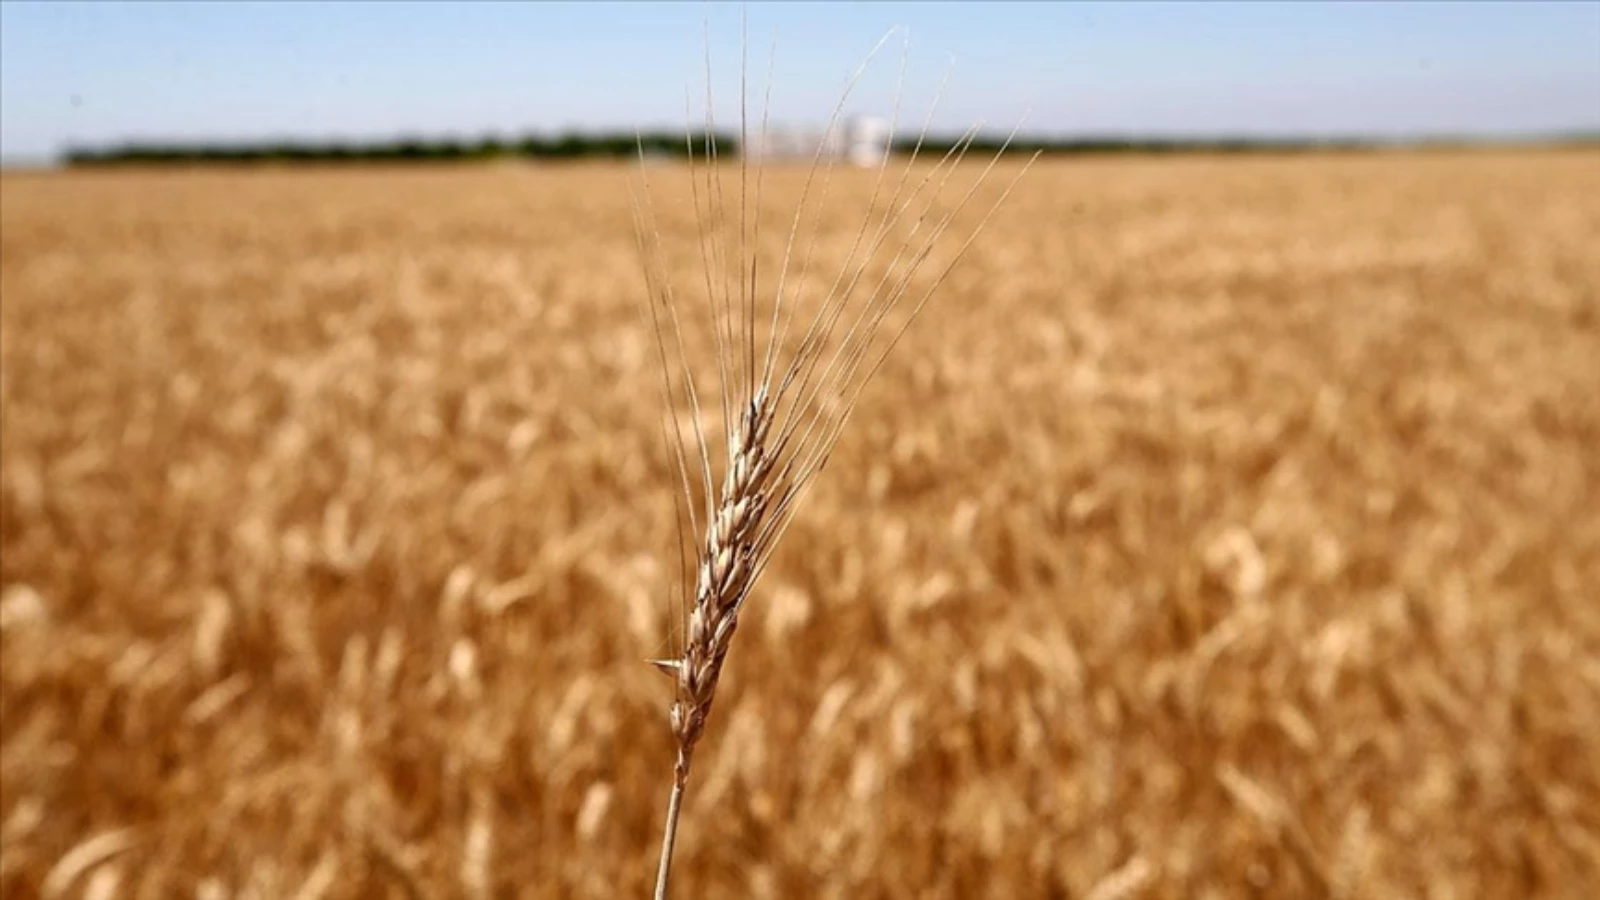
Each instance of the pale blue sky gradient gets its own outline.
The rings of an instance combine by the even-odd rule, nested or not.
[[[1031,108],[1028,132],[1056,135],[1243,136],[1508,136],[1600,129],[1600,2],[1356,4],[1269,3],[832,3],[750,4],[752,105],[757,103],[774,30],[778,45],[772,119],[794,126],[825,122],[846,76],[890,26],[908,25],[911,38],[903,119],[921,122],[951,56],[956,66],[933,122],[936,130],[956,130],[979,118],[1007,129]],[[381,139],[404,135],[437,137],[683,125],[685,88],[704,91],[702,30],[709,13],[718,116],[734,112],[737,95],[741,14],[739,5],[694,3],[484,4],[286,3],[34,3],[0,2],[0,158],[45,159],[67,146],[129,140]],[[884,50],[851,111],[888,113],[901,54],[898,40]]]

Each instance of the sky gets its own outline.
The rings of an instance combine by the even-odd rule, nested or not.
[[[1313,3],[1309,2],[1043,3],[466,3],[33,2],[0,0],[0,160],[47,161],[69,145],[97,146],[129,140],[228,141],[510,136],[578,130],[684,127],[687,116],[703,117],[710,50],[712,114],[720,125],[737,122],[742,68],[752,131],[767,100],[773,124],[811,128],[826,123],[851,75],[888,33],[843,110],[897,118],[903,128],[956,132],[974,123],[1042,135],[1357,137],[1510,136],[1600,130],[1600,0],[1545,3]]]

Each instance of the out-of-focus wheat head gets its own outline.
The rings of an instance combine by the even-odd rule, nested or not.
[[[762,169],[756,166],[752,209],[747,55],[741,62],[737,198],[729,198],[716,140],[711,65],[707,51],[704,137],[687,136],[690,163],[688,178],[703,275],[699,304],[685,298],[697,291],[676,291],[668,278],[648,178],[642,183],[634,217],[646,275],[647,307],[660,367],[665,427],[680,489],[680,545],[684,517],[698,543],[693,549],[693,591],[675,656],[654,662],[676,680],[670,720],[677,751],[655,896],[665,897],[681,799],[743,607],[808,485],[823,466],[865,385],[1024,172],[1025,165],[995,197],[979,202],[980,218],[963,220],[1010,139],[965,189],[952,178],[979,131],[975,124],[934,164],[918,166],[933,108],[905,162],[894,164],[890,153],[876,166],[867,213],[858,224],[844,262],[815,288],[807,283],[837,153],[827,153],[853,91],[881,50],[898,33],[903,41],[891,134],[899,119],[909,43],[903,28],[885,34],[847,81],[812,158],[800,202],[790,216],[777,278],[770,288],[761,280]],[[711,335],[698,349],[686,335],[699,326]],[[690,428],[674,427],[679,411],[689,416]],[[762,114],[761,142],[767,145],[768,117]],[[706,410],[708,393],[716,396],[718,410]],[[951,251],[947,259],[935,261],[938,248]],[[715,370],[696,363],[709,356]],[[765,104],[770,110],[770,69]],[[720,437],[722,453],[707,434]]]

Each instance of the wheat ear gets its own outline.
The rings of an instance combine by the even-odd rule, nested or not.
[[[825,205],[833,159],[816,150],[789,232],[764,342],[758,336],[756,257],[743,258],[761,223],[747,221],[748,143],[744,69],[741,65],[738,298],[729,272],[725,215],[711,104],[708,38],[705,137],[697,171],[693,136],[687,141],[709,323],[714,338],[726,450],[719,489],[715,487],[711,454],[700,424],[701,404],[684,338],[685,325],[661,257],[645,166],[640,166],[644,203],[634,206],[666,414],[686,406],[694,423],[694,447],[687,448],[678,428],[663,423],[679,483],[680,531],[686,517],[691,534],[702,535],[694,549],[694,587],[679,654],[654,663],[676,681],[669,718],[677,750],[655,890],[657,900],[666,899],[681,807],[697,745],[703,734],[742,608],[793,515],[798,499],[822,466],[870,378],[1027,169],[1024,165],[928,288],[916,297],[899,328],[887,328],[888,317],[911,292],[912,279],[1010,144],[1009,137],[977,180],[951,208],[936,212],[941,195],[977,133],[976,125],[913,186],[909,179],[933,116],[932,110],[879,219],[873,220],[889,160],[880,165],[868,210],[846,260],[790,346],[818,228],[806,240],[792,297],[785,290],[801,225],[819,169],[824,176],[817,203]],[[897,28],[885,35],[847,82],[827,127],[832,132],[855,85]],[[864,277],[870,262],[887,257],[889,265],[877,281]],[[761,172],[757,170],[756,207],[760,208]],[[906,234],[891,242],[896,226],[906,226]],[[897,87],[894,120],[898,123],[900,91]]]
[[[677,747],[667,823],[655,896],[665,899],[677,819],[694,752],[711,709],[720,673],[738,623],[738,611],[755,580],[758,537],[770,497],[773,457],[768,454],[767,441],[773,419],[763,391],[746,409],[735,432],[729,464],[716,516],[709,521],[696,584],[695,599],[688,618],[687,638],[683,656],[666,664],[676,677],[678,691],[669,716]]]

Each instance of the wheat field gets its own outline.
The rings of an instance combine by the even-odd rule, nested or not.
[[[1600,290],[1600,151],[1049,159],[1035,166],[877,376],[748,605],[688,792],[673,874],[678,896],[746,898],[1587,897],[1600,880]],[[0,579],[0,893],[9,898],[640,897],[653,881],[671,752],[671,683],[644,661],[667,652],[678,569],[671,474],[625,166],[9,173],[0,182]],[[840,265],[867,175],[839,173],[818,249],[818,270]],[[694,235],[682,169],[653,170],[665,237]],[[794,206],[805,172],[773,169],[764,203]],[[699,270],[669,254],[675,280],[692,288]]]

